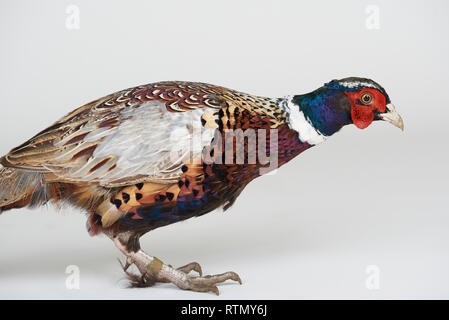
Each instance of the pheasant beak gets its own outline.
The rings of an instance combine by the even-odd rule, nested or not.
[[[386,112],[384,113],[379,114],[379,118],[390,123],[404,131],[404,125],[403,121],[401,117],[396,111],[394,105],[390,103],[386,105]]]

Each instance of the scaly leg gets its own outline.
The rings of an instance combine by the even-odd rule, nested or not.
[[[165,264],[156,257],[150,256],[141,250],[133,251],[126,248],[126,240],[118,234],[114,236],[109,235],[117,247],[127,258],[126,263],[123,267],[125,272],[131,264],[135,264],[142,276],[141,281],[152,284],[156,282],[169,282],[174,284],[184,290],[190,290],[198,292],[213,292],[219,296],[219,291],[216,285],[227,280],[233,280],[242,284],[240,277],[235,272],[227,272],[222,274],[214,275],[202,276],[202,271],[200,265],[194,262],[180,268],[176,269],[169,265]],[[192,271],[196,271],[200,276],[192,276],[188,274]],[[131,279],[137,280],[135,276]]]

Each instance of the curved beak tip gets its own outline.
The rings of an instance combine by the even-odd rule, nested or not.
[[[403,131],[404,131],[404,123],[402,117],[397,113],[393,104],[389,103],[386,107],[387,111],[384,113],[380,115],[381,119],[390,123],[397,127]]]
[[[400,124],[398,127],[402,130],[400,131],[404,131],[404,124],[402,119],[401,117]]]

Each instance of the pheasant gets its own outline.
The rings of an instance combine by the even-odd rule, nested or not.
[[[275,98],[257,96],[205,83],[173,81],[148,84],[120,91],[87,104],[73,111],[23,144],[13,149],[0,160],[0,212],[15,208],[34,207],[50,203],[75,206],[87,213],[87,229],[90,235],[105,234],[127,258],[123,268],[136,286],[148,286],[158,282],[169,282],[184,290],[219,293],[217,285],[227,280],[242,281],[235,272],[203,276],[200,264],[193,262],[177,269],[143,252],[138,239],[151,230],[205,214],[219,208],[229,209],[247,184],[254,179],[283,165],[304,151],[324,141],[346,125],[353,124],[363,130],[374,121],[382,120],[389,122],[403,130],[403,122],[383,87],[369,79],[352,77],[339,80],[333,80],[311,93]],[[134,264],[142,275],[137,276],[128,272],[128,268]]]

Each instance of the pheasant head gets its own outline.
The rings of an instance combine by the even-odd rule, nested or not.
[[[308,94],[293,96],[289,102],[290,116],[290,121],[292,128],[299,132],[305,136],[300,140],[311,142],[315,144],[338,131],[344,126],[349,124],[353,124],[362,130],[367,127],[374,121],[380,120],[388,122],[403,130],[404,126],[402,118],[396,111],[385,89],[377,83],[370,79],[351,77],[338,80],[333,80],[327,83],[322,87]],[[314,137],[307,135],[307,130],[298,126],[304,125],[304,118],[308,122],[316,129],[313,133]]]

